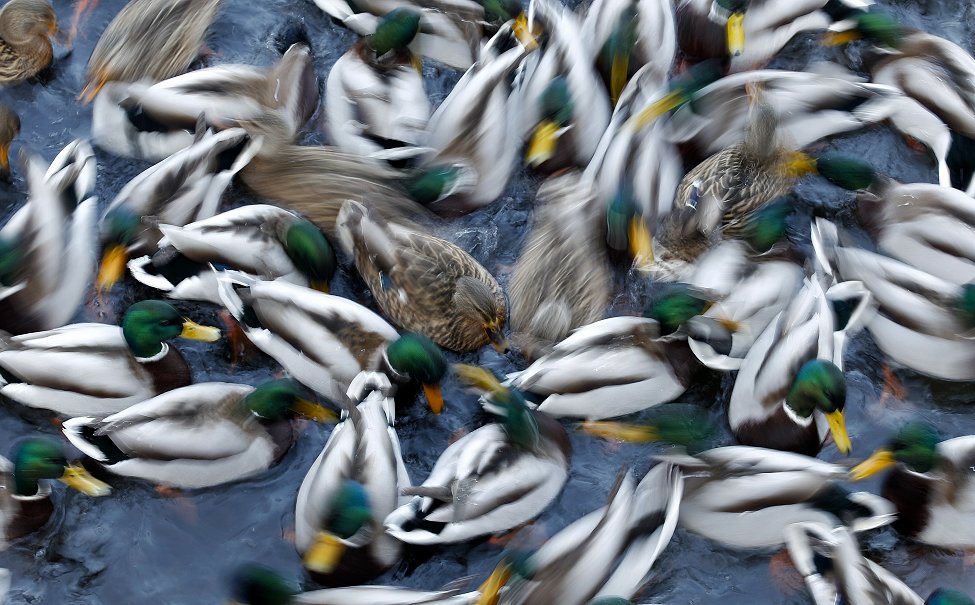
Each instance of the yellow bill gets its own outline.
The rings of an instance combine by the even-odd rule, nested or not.
[[[292,406],[292,410],[300,415],[315,421],[323,423],[334,423],[338,421],[338,416],[335,412],[308,400],[302,399],[298,399]]]
[[[734,13],[729,16],[726,26],[726,33],[728,52],[733,56],[741,55],[744,50],[745,42],[744,13]]]
[[[641,130],[655,121],[664,114],[680,106],[684,101],[683,96],[677,91],[672,91],[659,99],[630,119],[631,128],[634,132]]]
[[[796,178],[817,172],[816,160],[808,154],[801,152],[794,152],[787,155],[780,165],[779,169],[782,174]]]
[[[491,574],[479,588],[480,595],[477,601],[477,605],[496,605],[499,601],[501,588],[508,582],[513,573],[511,565],[503,561],[493,570]]]
[[[201,325],[189,319],[184,319],[184,321],[180,337],[195,340],[207,342],[214,342],[220,339],[221,333],[219,329],[215,327]]]
[[[330,288],[328,282],[324,280],[312,280],[310,284],[311,288],[315,290],[326,294],[330,294]]]
[[[851,30],[839,32],[827,32],[822,39],[822,44],[825,46],[839,46],[856,40],[862,38],[862,34],[858,31],[852,28]]]
[[[581,424],[580,428],[585,432],[600,438],[634,443],[656,441],[659,437],[655,427],[608,421],[588,421]]]
[[[512,31],[516,37],[527,50],[535,50],[539,45],[537,38],[541,35],[541,29],[536,22],[533,28],[529,29],[527,16],[523,11],[516,19],[512,27]]]
[[[111,493],[111,487],[106,483],[95,478],[86,470],[79,466],[71,465],[66,467],[63,474],[60,478],[61,481],[73,489],[92,497],[98,497],[105,496]]]
[[[331,573],[337,566],[345,550],[345,544],[336,535],[325,532],[319,532],[315,541],[305,554],[303,562],[305,567],[311,571],[324,574]]]
[[[875,452],[866,460],[849,471],[850,478],[855,481],[860,481],[880,472],[894,465],[897,462],[892,451],[885,449],[880,449]]]
[[[494,321],[484,325],[485,332],[491,344],[497,352],[504,353],[508,351],[508,344],[501,332],[501,326],[499,321]]]
[[[842,454],[849,454],[852,449],[852,444],[847,432],[845,425],[845,418],[843,412],[839,410],[834,411],[826,414],[830,432],[837,447]]]
[[[453,368],[458,377],[467,384],[480,390],[490,392],[495,392],[504,388],[493,373],[480,367],[466,364],[454,364]]]
[[[559,126],[551,121],[545,120],[536,128],[530,141],[526,155],[526,162],[532,166],[537,166],[554,156],[558,141],[559,135]]]
[[[642,216],[638,215],[630,219],[628,230],[630,252],[634,260],[634,265],[640,269],[646,269],[653,265],[655,261],[652,237]]]
[[[629,57],[627,53],[621,53],[613,57],[610,76],[611,100],[614,106],[619,98],[627,82],[629,66]]]
[[[114,245],[105,251],[102,257],[97,278],[97,286],[99,291],[103,292],[111,289],[123,276],[128,258],[128,253],[125,247],[118,245]]]
[[[441,414],[444,405],[441,390],[439,384],[423,384],[423,388],[430,410],[435,414]]]
[[[98,94],[108,80],[107,75],[102,74],[95,80],[89,81],[78,96],[78,99],[82,101],[85,105],[90,104]]]
[[[10,146],[8,142],[7,144],[0,145],[0,168],[4,174],[8,173],[10,172],[9,153]]]

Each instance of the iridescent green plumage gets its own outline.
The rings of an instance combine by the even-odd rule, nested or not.
[[[822,176],[837,186],[850,190],[856,190],[865,189],[873,183],[876,177],[876,172],[870,165],[853,157],[833,153],[823,155],[816,159],[815,164],[816,171]]]
[[[337,267],[334,251],[319,228],[305,219],[298,219],[288,228],[285,238],[284,245],[286,253],[298,269],[312,281],[329,282],[334,275]]]
[[[424,384],[436,384],[442,379],[447,370],[447,362],[440,348],[428,338],[420,334],[414,333],[409,333],[402,336],[387,347],[386,355],[391,367],[397,372],[407,375],[412,379]]]
[[[903,463],[910,469],[919,473],[925,473],[933,469],[938,459],[937,447],[942,438],[937,430],[932,426],[920,423],[910,423],[901,428],[889,444],[889,448],[896,460]]]
[[[688,284],[671,284],[652,297],[645,308],[644,315],[657,321],[660,325],[660,335],[672,334],[690,319],[704,312],[710,302]]]
[[[806,418],[810,417],[816,409],[826,413],[843,410],[845,405],[847,386],[845,377],[840,369],[834,364],[828,361],[820,359],[814,359],[805,363],[799,370],[786,398],[786,403],[799,417]]]
[[[934,591],[925,602],[925,605],[975,605],[975,601],[963,592],[951,589],[939,588]]]
[[[968,328],[975,328],[975,282],[963,285],[961,295],[956,299],[954,304],[957,314],[963,321]]]
[[[449,191],[458,177],[459,169],[455,166],[438,165],[427,168],[405,180],[404,185],[407,192],[413,200],[421,204],[426,205],[437,201],[443,197],[445,192]]]
[[[23,253],[17,242],[7,239],[0,239],[0,285],[7,286],[12,286],[15,282],[23,257]]]
[[[283,418],[288,411],[294,409],[296,403],[302,399],[302,388],[298,382],[290,378],[284,378],[265,383],[257,387],[243,399],[242,403],[250,411],[265,420],[274,420]]]
[[[133,354],[138,357],[152,357],[160,352],[164,341],[175,338],[182,333],[184,320],[178,311],[166,302],[155,300],[137,302],[130,307],[123,318],[122,325],[123,335]]]
[[[378,57],[390,52],[405,49],[420,31],[420,15],[416,11],[401,7],[393,10],[386,14],[380,21],[375,31],[368,39],[368,44]]]
[[[233,591],[234,599],[242,605],[289,605],[297,591],[278,574],[269,568],[252,564],[239,569],[233,578]]]
[[[766,252],[786,236],[788,228],[788,220],[794,210],[794,206],[787,197],[780,197],[763,206],[746,217],[746,226],[741,237],[756,251],[760,253]]]
[[[373,516],[367,492],[362,484],[352,480],[345,480],[341,488],[334,496],[330,508],[330,514],[323,522],[323,529],[343,539],[348,539],[355,535],[361,528],[372,521]]]
[[[58,443],[46,438],[32,438],[21,442],[13,456],[15,494],[23,496],[31,496],[36,494],[38,490],[38,482],[42,479],[56,479],[61,477],[67,464],[63,451]]]

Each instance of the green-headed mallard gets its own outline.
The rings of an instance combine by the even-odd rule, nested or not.
[[[94,478],[79,465],[69,465],[61,445],[49,439],[33,437],[20,442],[15,448],[12,461],[0,456],[0,550],[5,549],[7,541],[29,534],[43,526],[52,514],[51,488],[44,480],[60,480],[69,486],[90,496],[103,496],[110,492],[109,486]]]
[[[554,602],[563,605],[586,605],[590,600],[614,596],[619,598],[632,597],[638,593],[649,578],[651,567],[669,543],[677,524],[684,479],[676,468],[668,464],[657,464],[637,485],[630,472],[620,475],[605,506],[584,516],[563,529],[523,562],[515,566],[516,573],[498,602],[513,605],[543,605]]]
[[[11,142],[20,134],[21,124],[18,114],[11,108],[4,104],[0,104],[0,177],[9,175],[10,171],[9,154]]]
[[[850,471],[853,480],[861,480],[888,468],[893,467],[884,481],[882,495],[894,504],[898,514],[893,526],[903,536],[928,544],[945,548],[970,549],[975,545],[975,528],[968,522],[975,511],[975,483],[972,479],[971,468],[975,462],[975,436],[968,435],[941,441],[941,437],[932,426],[912,422],[902,427],[886,446],[877,450],[865,461]]]
[[[469,366],[456,366],[456,372],[487,395],[486,410],[498,416],[498,420],[469,433],[447,447],[422,485],[411,489],[412,500],[390,514],[385,520],[386,530],[394,537],[409,544],[434,544],[453,543],[508,530],[537,516],[556,498],[567,480],[571,447],[565,430],[552,418],[529,409],[522,394],[515,389],[502,386],[491,372]]]
[[[350,201],[343,206],[338,219],[339,242],[346,254],[353,258],[358,271],[372,292],[380,309],[395,324],[404,329],[421,333],[446,349],[463,352],[475,350],[489,343],[499,350],[506,350],[507,346],[501,334],[506,318],[506,307],[503,293],[495,278],[462,249],[447,241],[391,223],[386,223],[358,202]]]
[[[600,224],[602,217],[601,207],[589,183],[576,171],[549,178],[538,190],[534,226],[514,268],[509,289],[511,330],[518,346],[528,359],[533,360],[545,353],[550,346],[566,337],[571,330],[602,318],[610,299],[610,279],[608,261],[602,243]]]
[[[971,605],[975,604],[974,600],[966,594],[960,591],[942,588],[938,588],[930,594],[928,598],[925,602],[925,605]]]
[[[211,269],[211,263],[270,281],[278,279],[328,292],[328,284],[336,270],[336,260],[331,246],[317,226],[293,212],[274,206],[256,204],[244,206],[183,226],[159,224],[158,228],[164,237],[159,243],[159,252],[129,261],[128,266],[134,278],[144,284],[166,292],[169,298],[207,301],[222,305],[217,291],[216,272]]]
[[[90,323],[73,324],[56,329],[0,339],[0,374],[3,382],[0,392],[4,397],[27,407],[49,409],[65,416],[103,416],[117,412],[161,393],[191,384],[191,371],[179,351],[165,341],[178,337],[213,342],[221,336],[217,328],[202,326],[184,317],[168,303],[150,300],[135,303],[126,311],[120,326]]]
[[[113,81],[133,82],[145,79],[156,82],[184,73],[201,53],[208,29],[216,17],[221,0],[132,0],[119,12],[101,35],[88,61],[85,87],[81,94],[87,101],[92,101],[106,82]]]
[[[51,38],[58,30],[58,23],[54,9],[48,0],[9,0],[0,10],[0,85],[14,84],[35,76],[50,65],[53,59],[53,50]]]
[[[675,454],[660,456],[663,460],[679,465],[684,475],[684,494],[681,502],[680,523],[689,530],[726,545],[738,548],[762,548],[782,545],[786,539],[786,529],[796,522],[820,522],[832,527],[842,524],[857,532],[889,524],[894,518],[893,505],[884,499],[865,492],[849,493],[836,484],[848,473],[844,467],[802,455],[756,447],[730,446],[707,450],[694,456]]]
[[[91,280],[92,268],[96,261],[96,224],[97,199],[92,195],[95,184],[95,158],[89,144],[77,139],[65,147],[48,167],[40,158],[32,156],[26,162],[30,199],[0,231],[0,329],[17,334],[58,328],[69,322],[86,296]]]
[[[362,371],[384,371],[397,383],[414,381],[422,384],[431,410],[439,413],[443,404],[438,385],[447,368],[442,352],[426,337],[415,334],[400,336],[394,328],[372,311],[352,301],[281,281],[265,282],[247,276],[227,274],[218,277],[220,299],[241,326],[247,336],[256,346],[275,359],[295,378],[334,402],[344,402],[351,381]]]
[[[611,108],[606,91],[595,70],[585,46],[581,20],[573,11],[554,0],[532,0],[529,12],[529,29],[538,22],[542,31],[539,49],[526,58],[519,69],[519,86],[516,92],[521,104],[518,129],[528,140],[525,161],[543,173],[552,173],[566,167],[583,168],[589,163],[610,120]]]
[[[295,542],[307,568],[329,584],[351,584],[370,579],[395,563],[399,558],[400,544],[383,530],[383,519],[406,501],[400,493],[411,485],[395,429],[394,389],[385,374],[363,371],[353,379],[348,391],[350,402],[343,413],[343,420],[333,430],[321,453],[307,473],[298,491],[295,513]]]
[[[237,172],[248,163],[260,147],[260,140],[252,140],[243,129],[235,128],[215,133],[208,130],[199,134],[194,144],[144,171],[122,188],[106,209],[100,223],[102,257],[98,280],[99,289],[110,289],[123,275],[127,261],[133,256],[155,253],[162,235],[157,225],[164,224],[180,226],[211,217],[217,213],[223,193]]]
[[[322,420],[333,418],[326,410],[303,399],[298,385],[289,379],[279,379],[254,387],[248,385],[214,382],[195,384],[172,390],[103,418],[77,417],[64,422],[62,430],[72,444],[112,474],[151,481],[157,484],[189,489],[215,486],[248,478],[269,468],[290,448],[294,437],[286,415],[292,410]]]
[[[310,50],[305,43],[295,43],[288,48],[276,64],[268,67],[234,64],[225,64],[192,71],[157,83],[141,82],[109,82],[94,101],[92,117],[92,135],[96,145],[117,155],[155,161],[160,161],[193,144],[201,128],[213,127],[221,130],[242,121],[259,119],[267,113],[275,113],[292,138],[317,109],[319,92]]]
[[[818,522],[799,522],[786,528],[786,540],[790,556],[797,569],[802,574],[815,605],[834,605],[839,598],[850,605],[921,605],[925,601],[892,573],[862,555],[856,538],[845,526],[835,527]]]
[[[424,139],[431,110],[424,87],[419,60],[407,48],[420,28],[420,12],[400,7],[386,14],[373,34],[359,41],[332,66],[326,83],[324,103],[324,130],[333,143],[344,152],[390,160],[402,160],[424,153],[425,149],[418,147]]]

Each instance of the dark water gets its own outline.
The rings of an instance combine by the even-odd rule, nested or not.
[[[327,438],[330,428],[308,425],[280,464],[252,481],[165,498],[143,483],[116,480],[110,498],[94,499],[55,486],[56,514],[47,526],[0,553],[0,564],[14,573],[9,604],[221,604],[228,598],[227,578],[241,563],[259,561],[297,580],[302,578],[300,559],[288,538],[293,528],[294,499],[300,481]],[[781,589],[770,576],[770,552],[742,553],[717,546],[679,529],[642,595],[643,602],[690,603],[809,603],[804,591]],[[846,356],[850,389],[848,425],[857,456],[866,456],[903,420],[922,415],[934,421],[949,436],[975,433],[975,395],[969,385],[937,384],[906,372],[897,373],[909,391],[908,402],[880,402],[882,356],[864,332],[852,341]],[[90,110],[76,102],[86,60],[100,33],[124,3],[120,0],[102,0],[85,24],[72,53],[60,59],[46,79],[0,91],[0,99],[17,109],[24,127],[16,146],[51,159],[70,140],[90,134]],[[330,67],[356,36],[331,22],[308,0],[226,0],[209,39],[214,61],[268,65],[277,58],[273,38],[292,21],[302,21],[310,34],[319,78],[324,81]],[[602,504],[620,466],[631,466],[640,475],[648,468],[655,446],[614,445],[574,434],[571,476],[563,494],[536,522],[524,540],[540,540]],[[505,283],[529,224],[536,177],[520,175],[497,203],[446,225],[441,233],[470,251]],[[450,376],[444,385],[446,413],[432,418],[418,406],[402,411],[397,427],[413,482],[421,483],[452,435],[476,428],[482,421],[474,395],[462,391]],[[871,557],[888,567],[924,596],[941,584],[975,592],[975,576],[959,554],[904,543],[888,528],[863,539]],[[484,541],[414,552],[376,582],[435,589],[454,578],[472,576],[477,584],[497,562],[503,547]],[[890,129],[879,127],[830,141],[827,146],[868,156],[880,169],[903,181],[935,181],[934,163],[910,150]],[[887,7],[907,23],[943,35],[971,50],[973,6],[967,1],[894,1]],[[226,344],[179,343],[194,369],[196,380],[226,380],[256,384],[279,370],[270,359],[261,357],[231,369]],[[853,197],[814,178],[798,186],[796,194],[807,215],[815,210],[843,219]],[[48,416],[0,407],[0,451],[8,453],[15,441],[36,431],[58,435]],[[98,193],[102,205],[148,164],[113,157],[98,151]],[[858,51],[821,50],[810,34],[796,38],[772,66],[801,68],[811,58],[836,58],[856,66]],[[719,422],[731,387],[731,377],[714,377],[694,386],[681,401],[706,406]],[[129,280],[108,308],[90,304],[80,311],[77,320],[111,322],[132,301],[152,295]],[[522,366],[519,360],[487,349],[451,359],[507,372]],[[13,183],[0,185],[0,212],[6,215],[25,201],[25,185],[17,169]],[[460,74],[426,65],[432,102],[441,101]],[[346,268],[333,286],[337,293],[368,304],[368,294]],[[216,309],[200,305],[178,305],[198,321],[216,322]],[[227,206],[258,201],[234,186],[226,197]],[[619,293],[615,306],[619,311],[636,308],[631,283],[628,294]],[[69,22],[73,9],[65,0],[54,2],[63,25]],[[807,230],[808,218],[798,218],[794,226],[797,238]],[[310,124],[309,143],[323,140]],[[834,460],[839,454],[831,447],[822,456]],[[878,489],[876,479],[863,487]],[[725,429],[723,444],[731,441]]]

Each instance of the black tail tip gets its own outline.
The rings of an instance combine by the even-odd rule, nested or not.
[[[291,21],[284,26],[275,36],[273,42],[277,50],[280,54],[284,54],[291,46],[297,43],[301,43],[306,45],[310,48],[312,47],[309,35],[304,23],[300,21]]]

